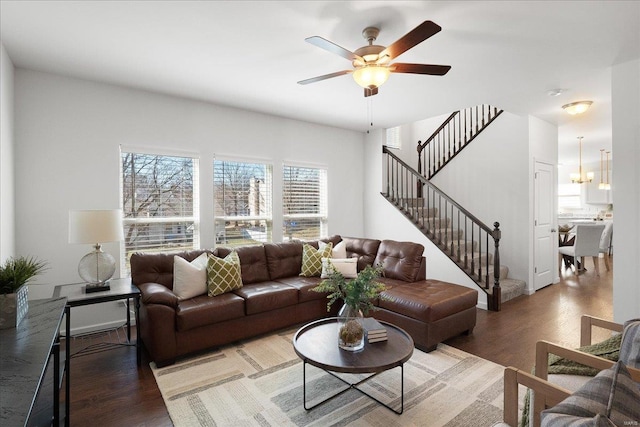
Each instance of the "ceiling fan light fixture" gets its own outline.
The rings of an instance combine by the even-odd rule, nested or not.
[[[589,109],[593,102],[591,101],[579,101],[563,105],[562,107],[568,114],[574,115],[583,113]]]
[[[392,70],[385,66],[375,65],[366,65],[356,69],[353,73],[353,77],[357,84],[364,88],[379,87],[386,82]]]

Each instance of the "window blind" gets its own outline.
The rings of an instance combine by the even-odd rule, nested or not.
[[[284,165],[283,172],[283,240],[304,239],[316,239],[327,235],[327,173],[325,169]]]
[[[272,241],[272,166],[267,164],[232,161],[214,160],[214,206],[216,245],[233,246]]]
[[[191,250],[199,247],[198,162],[198,158],[127,152],[121,151],[121,200],[123,212],[124,239],[121,254],[121,274],[128,276],[130,272],[129,258],[133,252],[157,252]]]

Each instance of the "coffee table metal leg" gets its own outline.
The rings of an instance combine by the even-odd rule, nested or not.
[[[375,373],[355,383],[351,383],[338,376],[330,371],[324,370],[324,371],[346,384],[348,387],[334,394],[312,406],[307,407],[306,388],[306,368],[307,362],[303,359],[303,405],[305,410],[310,410],[315,408],[343,394],[351,389],[353,389],[368,397],[388,409],[399,415],[403,413],[404,405],[404,364],[399,365],[401,371],[400,380],[401,384],[400,403],[400,408],[398,411],[387,404],[357,387],[380,373]]]

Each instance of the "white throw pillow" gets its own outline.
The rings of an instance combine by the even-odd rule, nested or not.
[[[206,271],[208,259],[206,251],[191,262],[190,262],[179,256],[174,256],[174,269],[173,276],[174,280],[173,287],[173,292],[177,295],[180,300],[190,299],[196,296],[205,294],[207,291],[207,280]]]
[[[322,258],[322,271],[321,278],[327,278],[331,271],[329,266],[331,265],[340,273],[346,278],[357,278],[357,258],[345,258],[341,259],[331,258]]]
[[[334,246],[332,250],[332,258],[342,259],[346,259],[347,258],[345,241],[341,241],[341,242]],[[327,244],[328,243],[326,243],[322,241],[318,241],[319,249],[321,252]]]

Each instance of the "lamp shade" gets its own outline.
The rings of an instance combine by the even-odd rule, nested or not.
[[[93,244],[119,241],[123,240],[122,215],[122,211],[118,209],[116,210],[73,210],[69,211],[69,243],[82,244]]]
[[[389,68],[385,66],[373,65],[366,65],[356,69],[353,73],[353,77],[357,84],[364,88],[380,87],[384,83],[386,82],[391,72]]]

